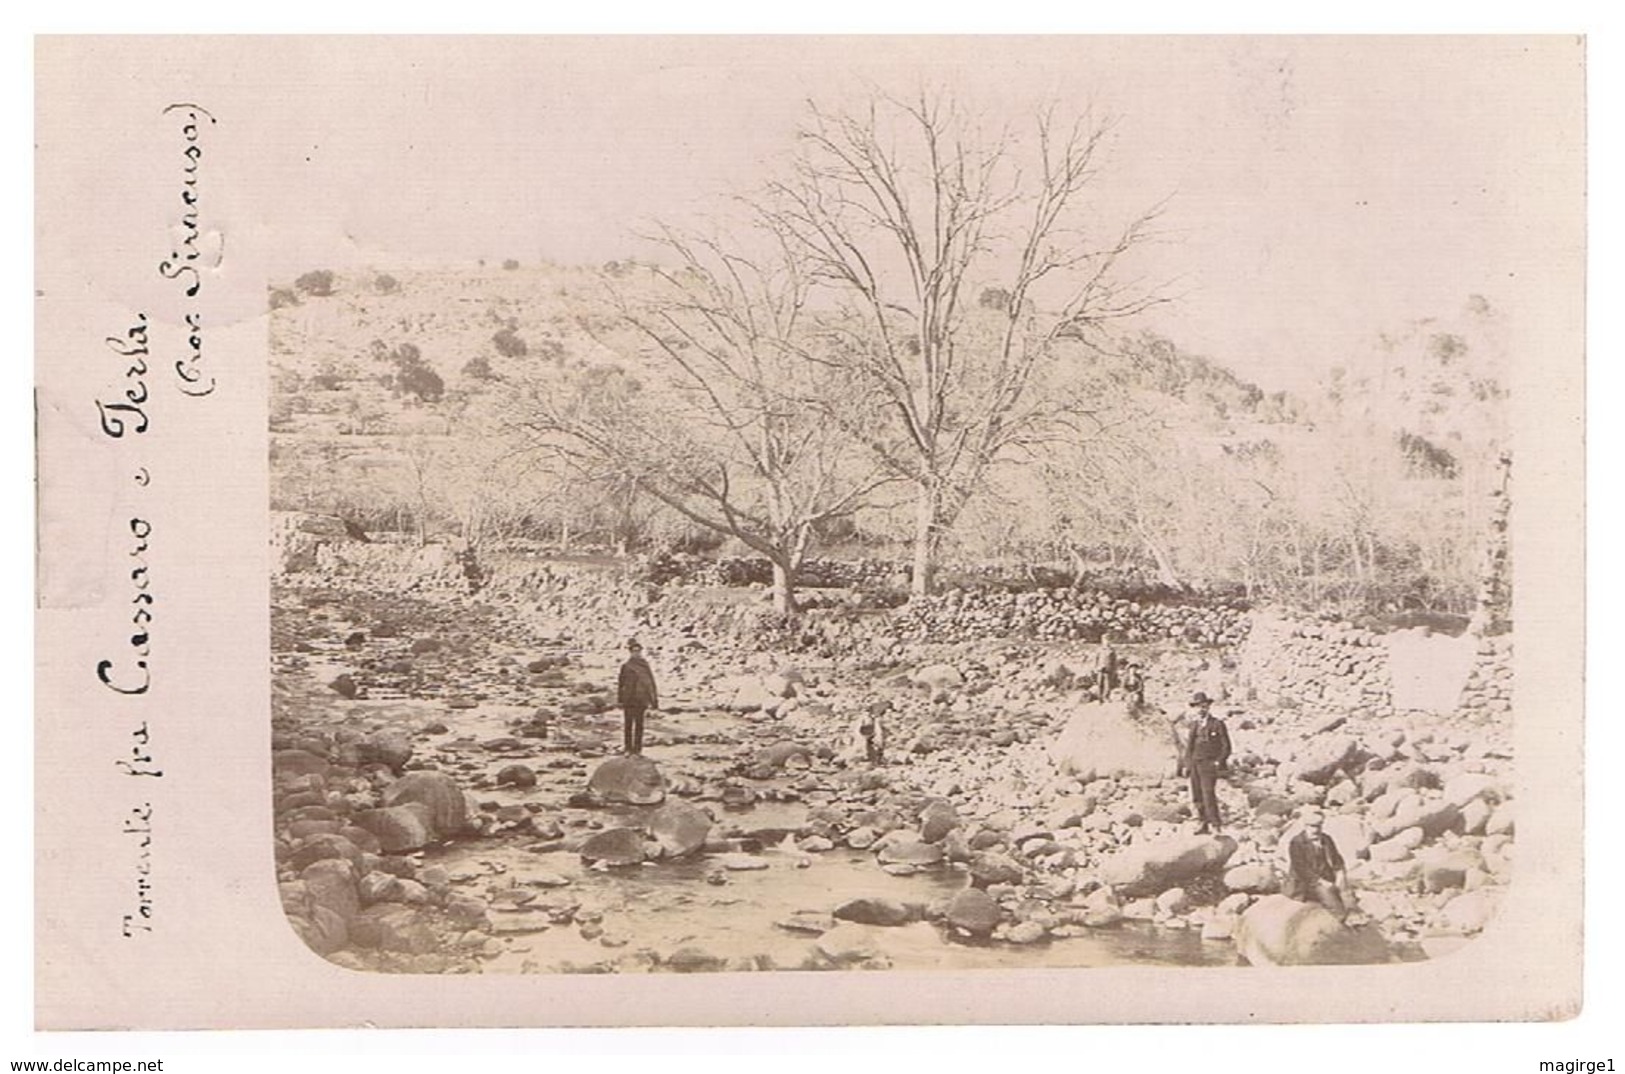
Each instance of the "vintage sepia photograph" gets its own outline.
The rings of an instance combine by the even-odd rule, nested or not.
[[[1424,81],[1459,93],[1491,71],[1502,44],[1092,40],[1036,78],[1016,46],[983,69],[901,62],[761,72],[784,43],[735,43],[600,95],[588,86],[547,151],[480,152],[468,197],[533,182],[535,202],[472,207],[476,221],[397,217],[401,248],[295,265],[268,286],[273,801],[279,892],[290,923],[311,949],[344,968],[397,973],[650,973],[1385,963],[1443,958],[1488,929],[1519,871],[1513,591],[1508,515],[1520,474],[1509,424],[1509,339],[1521,296],[1504,271],[1517,234],[1483,184],[1510,161],[1470,116],[1416,109]],[[550,104],[519,76],[429,108],[516,123]],[[503,54],[579,56],[602,77],[625,50],[547,43]],[[652,142],[645,126],[681,118],[693,138]],[[588,233],[563,215],[573,201],[603,217]],[[1049,40],[1034,51],[1052,64],[1075,46]],[[1378,88],[1356,73],[1374,59],[1391,78]],[[752,95],[714,94],[749,73]]]
[[[1577,36],[635,36],[39,38],[36,50],[36,404],[35,1023],[52,1030],[1520,1021],[1570,1020],[1582,1009],[1586,45]]]

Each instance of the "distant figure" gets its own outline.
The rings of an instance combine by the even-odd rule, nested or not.
[[[871,767],[883,765],[887,736],[882,710],[876,707],[854,717],[836,758],[844,765],[853,765],[865,760]]]
[[[618,702],[624,713],[623,733],[625,754],[641,755],[646,710],[658,708],[656,685],[650,666],[643,657],[641,644],[635,639],[628,642],[629,657],[620,668],[618,683]]]
[[[1103,699],[1109,698],[1111,694],[1119,685],[1117,655],[1111,644],[1111,634],[1102,634],[1096,656],[1097,693]]]
[[[858,718],[857,729],[858,734],[863,743],[866,760],[871,767],[883,765],[886,736],[885,725],[879,712],[870,711]]]
[[[1317,903],[1329,911],[1341,921],[1345,921],[1349,914],[1348,881],[1345,863],[1334,842],[1323,830],[1324,816],[1319,809],[1307,809],[1302,816],[1303,828],[1288,844],[1291,889],[1287,894],[1300,901]]]
[[[1145,704],[1145,684],[1143,674],[1137,663],[1128,662],[1124,665],[1121,677],[1121,688],[1130,704],[1137,710],[1143,709]]]
[[[1228,762],[1231,752],[1231,744],[1226,725],[1211,710],[1211,700],[1203,691],[1193,695],[1192,704],[1200,713],[1191,729],[1185,753],[1186,768],[1189,773],[1192,797],[1201,822],[1199,833],[1219,832],[1222,819],[1217,799],[1216,785],[1219,778],[1227,774]]]

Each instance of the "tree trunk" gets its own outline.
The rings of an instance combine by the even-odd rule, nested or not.
[[[1080,550],[1075,546],[1069,543],[1064,547],[1071,564],[1073,572],[1072,589],[1077,590],[1083,586],[1087,571],[1087,563]]]
[[[1181,582],[1170,558],[1160,544],[1148,535],[1142,532],[1141,536],[1147,549],[1156,563],[1159,579],[1164,585],[1174,589],[1184,589],[1183,583]]]
[[[915,597],[929,596],[934,588],[938,534],[938,499],[934,489],[922,486],[916,506],[916,531],[914,539],[913,571],[911,589],[911,595]]]
[[[796,580],[793,572],[784,565],[776,561],[772,563],[773,573],[773,602],[775,611],[781,614],[794,615],[800,611],[795,598],[795,588]]]

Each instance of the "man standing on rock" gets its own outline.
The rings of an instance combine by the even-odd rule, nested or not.
[[[1118,688],[1118,657],[1111,643],[1111,635],[1107,633],[1101,636],[1099,648],[1096,655],[1096,686],[1099,699],[1104,702],[1110,700],[1113,691]]]
[[[1324,815],[1317,809],[1308,809],[1302,815],[1302,829],[1288,844],[1291,890],[1288,894],[1299,901],[1318,903],[1343,922],[1348,917],[1348,881],[1345,863],[1333,840],[1323,831]]]
[[[641,643],[634,639],[628,642],[629,657],[620,668],[618,684],[618,702],[624,713],[624,752],[630,755],[640,755],[642,750],[644,719],[647,710],[659,708],[656,687],[651,668],[643,656]]]
[[[1193,802],[1201,822],[1198,831],[1203,834],[1220,831],[1222,819],[1217,799],[1216,788],[1218,779],[1227,773],[1231,744],[1226,725],[1211,711],[1211,699],[1203,692],[1197,692],[1191,701],[1199,713],[1191,729],[1185,752],[1185,766],[1189,774]]]

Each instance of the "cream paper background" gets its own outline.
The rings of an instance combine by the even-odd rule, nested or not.
[[[36,308],[39,460],[36,723],[36,1022],[43,1028],[1058,1022],[1490,1020],[1567,1018],[1580,1003],[1583,245],[1583,49],[1574,38],[1432,40],[1426,50],[1452,71],[1487,66],[1521,126],[1496,137],[1520,152],[1496,172],[1509,182],[1486,212],[1491,245],[1522,278],[1517,328],[1515,504],[1519,806],[1518,869],[1511,894],[1486,937],[1445,960],[1400,966],[1292,969],[1136,968],[1017,972],[704,975],[700,977],[396,977],[345,972],[308,953],[285,924],[276,896],[269,836],[265,280],[345,260],[464,254],[432,194],[419,218],[370,220],[369,186],[389,176],[318,165],[321,137],[366,138],[354,115],[411,124],[417,93],[501,84],[542,72],[573,90],[557,104],[564,131],[588,130],[579,143],[547,144],[548,153],[595,152],[594,139],[653,136],[591,123],[603,104],[638,87],[607,79],[610,53],[685,74],[697,103],[794,54],[814,85],[819,65],[930,70],[974,82],[1042,84],[1071,49],[1098,66],[1147,46],[1132,40],[605,41],[168,39],[43,39],[37,47]],[[122,363],[100,343],[143,308],[173,351],[180,301],[154,268],[167,251],[182,176],[178,124],[160,112],[173,101],[198,101],[220,120],[204,137],[202,223],[224,238],[224,256],[203,285],[208,368],[220,386],[207,400],[181,400],[163,362],[153,362],[152,431],[138,444],[99,433],[93,400],[118,390]],[[153,522],[154,690],[139,700],[112,695],[94,679],[95,661],[120,653],[130,620],[126,520],[135,513]],[[485,171],[525,167],[526,131],[515,130],[515,157],[469,161],[428,146],[419,164],[467,189],[471,230],[539,214],[567,234],[570,204],[480,205]],[[147,800],[155,807],[155,933],[122,940],[118,921],[133,905],[135,846],[118,828],[128,808]],[[1248,56],[1256,40],[1188,40],[1188,66],[1170,65],[1165,107],[1175,109],[1204,65]],[[1414,76],[1415,43],[1343,42],[1372,87]],[[164,779],[131,779],[114,768],[143,719]],[[635,206],[640,184],[679,183],[682,156],[656,146],[625,196]],[[1321,241],[1327,277],[1357,236],[1326,233]],[[692,123],[684,138],[752,140],[752,131]],[[1425,289],[1437,250],[1415,249],[1404,269]],[[1319,133],[1382,145],[1381,133],[1326,126]],[[439,81],[412,75],[425,50],[437,57]],[[1440,79],[1440,127],[1460,106]],[[1394,172],[1425,175],[1421,161],[1390,161]]]

